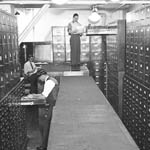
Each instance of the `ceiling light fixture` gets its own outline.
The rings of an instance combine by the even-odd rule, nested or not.
[[[100,16],[97,12],[97,8],[94,6],[91,14],[88,18],[88,20],[91,24],[95,24],[99,22],[101,17]]]
[[[116,3],[120,1],[121,0],[112,0],[110,1],[115,3],[116,1]]]
[[[53,3],[60,5],[64,4],[68,2],[68,0],[52,0]]]

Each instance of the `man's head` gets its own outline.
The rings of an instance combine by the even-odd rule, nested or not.
[[[58,85],[58,81],[53,77],[51,77],[47,74],[43,74],[39,77],[39,81],[44,82],[49,78],[51,80],[57,85]]]
[[[42,74],[39,78],[40,81],[45,82],[46,78],[50,77],[46,74]]]
[[[29,55],[28,58],[29,61],[33,62],[34,58],[32,55]]]
[[[73,20],[74,22],[78,22],[79,16],[76,12],[74,15],[73,13]]]

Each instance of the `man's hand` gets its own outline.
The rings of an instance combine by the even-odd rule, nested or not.
[[[31,75],[37,70],[36,66],[35,68],[32,69],[34,70],[28,71],[27,75],[28,73],[29,77]]]

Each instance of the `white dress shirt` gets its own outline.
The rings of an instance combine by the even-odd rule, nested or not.
[[[34,62],[27,61],[24,65],[24,74],[28,74],[28,72],[33,70],[33,68],[34,68],[36,68],[36,66]],[[35,69],[35,71],[32,73],[29,74],[31,75],[37,72],[37,69]],[[31,67],[31,65],[30,62],[31,64],[32,62],[32,66]],[[34,67],[32,68],[32,67],[33,66]]]
[[[80,28],[82,27],[83,28],[79,22],[70,22],[68,26],[68,29],[69,33],[74,34],[80,34],[81,33],[80,29],[81,30]]]
[[[46,80],[44,86],[44,88],[42,94],[43,95],[47,98],[48,96],[55,86],[55,82],[52,80]]]

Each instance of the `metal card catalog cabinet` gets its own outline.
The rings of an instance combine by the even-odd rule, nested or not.
[[[100,36],[91,36],[90,39],[90,45],[91,57],[91,61],[94,61],[101,60],[102,54],[101,55],[102,51],[101,45],[102,41],[102,37]]]
[[[65,62],[66,58],[65,53],[65,40],[64,42],[65,38],[65,28],[63,27],[52,27],[52,38],[53,46],[52,44],[53,52],[53,61],[56,62]]]
[[[81,50],[80,61],[86,63],[84,62],[89,62],[90,60],[90,51],[89,40],[89,36],[84,36],[84,35],[80,37],[81,41]]]

